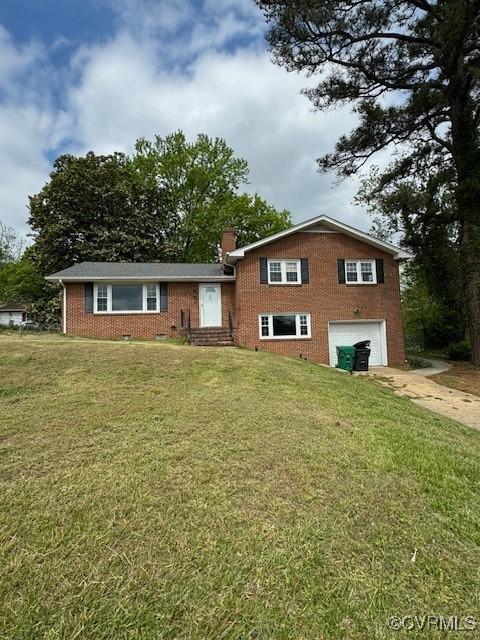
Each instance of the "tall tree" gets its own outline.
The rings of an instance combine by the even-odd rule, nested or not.
[[[39,271],[38,266],[32,257],[34,251],[33,247],[29,247],[20,255],[21,248],[23,242],[16,233],[9,233],[9,237],[14,241],[9,243],[11,251],[7,252],[9,259],[0,265],[0,303],[24,303],[30,316],[43,323],[57,324],[60,312],[60,301],[58,289],[55,285],[47,283]]]
[[[411,348],[420,348],[424,349],[437,348],[445,349],[446,345],[457,344],[464,340],[463,316],[458,313],[458,309],[448,299],[451,294],[443,295],[431,289],[426,279],[425,270],[415,262],[408,262],[403,270],[402,303],[403,315],[407,344]]]
[[[222,228],[232,225],[238,227],[240,241],[252,241],[290,226],[290,214],[286,211],[277,211],[258,196],[237,194],[240,185],[246,182],[248,173],[247,162],[237,158],[223,140],[201,135],[191,144],[180,131],[164,138],[156,137],[154,141],[138,140],[133,158],[120,153],[100,157],[91,152],[83,157],[61,156],[56,160],[50,180],[38,194],[30,198],[30,223],[35,241],[32,254],[41,274],[51,273],[81,261],[129,261],[212,262],[217,259]]]
[[[7,264],[0,268],[0,302],[30,303],[44,296],[50,286],[46,282],[39,274],[35,264],[30,257],[31,249],[27,249],[20,260]]]
[[[33,257],[43,275],[71,266],[74,262],[87,261],[153,261],[161,258],[165,241],[165,228],[169,225],[170,208],[166,201],[165,190],[155,184],[147,185],[140,181],[129,158],[120,153],[100,157],[89,151],[83,158],[64,154],[56,160],[49,181],[38,194],[30,198],[30,223],[34,239]]]
[[[339,139],[334,152],[319,160],[321,170],[334,169],[345,176],[355,173],[374,153],[395,144],[399,158],[395,166],[396,175],[406,176],[451,165],[455,172],[456,223],[458,230],[473,361],[480,366],[480,3],[476,0],[257,0],[270,23],[268,38],[277,60],[289,69],[322,75],[318,85],[307,92],[316,107],[323,109],[352,102],[359,119],[357,129]]]
[[[23,248],[23,240],[13,228],[0,221],[0,268],[5,265],[13,263],[19,259]]]
[[[419,175],[401,179],[372,170],[369,177],[362,182],[362,186],[357,196],[357,201],[366,206],[373,219],[372,234],[391,241],[400,233],[403,244],[415,258],[404,270],[405,287],[403,293],[406,310],[407,329],[412,324],[409,320],[414,319],[414,324],[423,329],[422,342],[428,347],[444,347],[450,342],[457,342],[465,339],[465,298],[462,283],[462,266],[458,246],[459,242],[455,195],[454,172],[441,170],[432,173],[426,177]],[[418,309],[414,310],[415,296],[418,296]]]
[[[146,186],[161,185],[168,195],[172,214],[165,239],[165,253],[169,260],[181,262],[212,262],[218,257],[218,243],[223,228],[232,225],[237,228],[240,242],[251,242],[271,233],[283,230],[290,225],[290,214],[286,211],[277,211],[258,196],[238,195],[239,186],[248,182],[248,165],[245,160],[235,157],[234,152],[221,137],[213,139],[204,134],[199,134],[194,142],[189,142],[181,130],[163,138],[157,135],[153,141],[142,139],[137,142],[133,163],[140,178]]]
[[[223,228],[231,226],[235,227],[238,246],[244,246],[288,228],[291,224],[290,213],[286,210],[279,211],[269,204],[257,194],[240,194],[226,201],[219,212],[219,225]]]

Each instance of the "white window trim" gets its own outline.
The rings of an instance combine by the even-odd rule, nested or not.
[[[377,284],[376,263],[375,259],[345,259],[345,283],[348,285],[373,285]],[[363,281],[361,271],[361,263],[368,263],[372,265],[372,270],[373,280],[369,282],[370,281]],[[357,281],[353,282],[348,280],[347,275],[347,263],[355,263],[357,271]]]
[[[112,283],[102,283],[94,284],[94,314],[105,315],[148,314],[160,313],[160,287],[158,283],[126,282],[127,283],[115,282],[114,285],[120,285],[124,284],[133,285],[142,285],[142,310],[112,310]],[[147,287],[154,286],[156,287],[156,310],[147,310]],[[107,287],[107,310],[98,310],[98,287]]]
[[[260,340],[294,340],[311,339],[311,318],[309,313],[303,312],[277,312],[275,313],[262,313],[258,315],[259,336]],[[296,319],[296,336],[273,336],[273,317],[282,315],[294,315]],[[300,316],[306,316],[307,320],[307,335],[300,335]],[[262,336],[262,317],[268,317],[269,336]]]
[[[268,284],[273,285],[288,285],[297,286],[302,284],[301,265],[301,261],[298,259],[279,259],[273,258],[267,260]],[[296,263],[297,267],[297,272],[298,280],[294,282],[287,281],[286,272],[286,263]],[[281,278],[282,278],[280,282],[270,280],[270,263],[280,263],[281,267]]]

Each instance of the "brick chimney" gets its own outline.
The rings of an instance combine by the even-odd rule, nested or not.
[[[230,252],[236,249],[236,232],[234,227],[228,227],[223,230],[221,240],[221,253],[222,261],[225,257],[226,253]]]

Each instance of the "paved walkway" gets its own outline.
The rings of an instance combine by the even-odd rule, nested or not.
[[[409,371],[405,371],[388,367],[374,367],[370,368],[370,374],[377,378],[380,383],[393,389],[397,394],[409,397],[415,402],[439,414],[456,420],[466,425],[480,430],[480,397],[436,383],[428,377],[449,369],[449,365],[441,361],[433,361],[429,359],[433,367]]]
[[[453,366],[449,363],[441,360],[439,360],[428,358],[424,359],[431,364],[429,365],[431,366],[420,369],[416,369],[409,372],[427,377],[442,373],[449,370]]]

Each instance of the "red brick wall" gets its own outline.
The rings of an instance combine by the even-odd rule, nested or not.
[[[236,247],[236,232],[234,227],[229,227],[224,229],[222,233],[221,240],[221,250],[222,256],[229,252],[233,251]]]
[[[314,361],[328,363],[328,322],[334,320],[350,320],[373,319],[386,320],[387,343],[389,364],[399,364],[405,362],[404,339],[401,312],[398,263],[387,253],[339,233],[310,233],[300,232],[252,251],[237,263],[235,295],[236,323],[235,340],[238,345],[272,351],[291,356],[302,355]],[[259,340],[258,314],[273,312],[305,312],[311,315],[311,338],[291,340]],[[274,258],[309,258],[309,285],[276,285],[260,284],[259,271],[259,257]],[[384,258],[385,283],[373,285],[352,285],[338,284],[337,263],[338,258],[367,259]],[[359,314],[353,312],[358,308]]]
[[[156,335],[163,334],[173,337],[182,335],[180,324],[181,310],[190,310],[191,318],[191,325],[195,327],[199,326],[199,310],[198,283],[187,283],[169,282],[168,287],[168,311],[164,312],[148,314],[137,313],[133,314],[99,314],[85,313],[84,288],[84,283],[67,283],[67,333],[71,335],[92,337],[115,338],[120,338],[124,335],[130,335],[135,338],[155,339]],[[233,308],[234,294],[234,282],[225,282],[221,284],[222,290],[222,322],[224,326],[228,326],[228,310]]]
[[[237,263],[236,282],[222,283],[222,325],[228,327],[228,310],[234,311],[235,329],[234,337],[237,345],[268,350],[287,355],[296,356],[302,355],[314,361],[328,363],[328,322],[334,320],[352,320],[371,319],[386,320],[388,356],[389,364],[402,364],[405,357],[400,300],[398,264],[389,254],[339,233],[299,233],[252,251]],[[182,334],[180,327],[180,311],[190,309],[192,327],[199,327],[198,283],[168,283],[168,311],[154,314],[85,314],[84,309],[84,283],[67,284],[67,332],[72,335],[112,338],[120,338],[124,335],[140,338],[154,339],[158,333],[174,337]],[[259,340],[258,314],[276,312],[310,312],[312,337],[308,339],[286,340]],[[310,283],[301,286],[259,284],[259,257],[276,258],[309,258]],[[367,259],[384,258],[385,283],[374,285],[338,285],[337,258]]]

